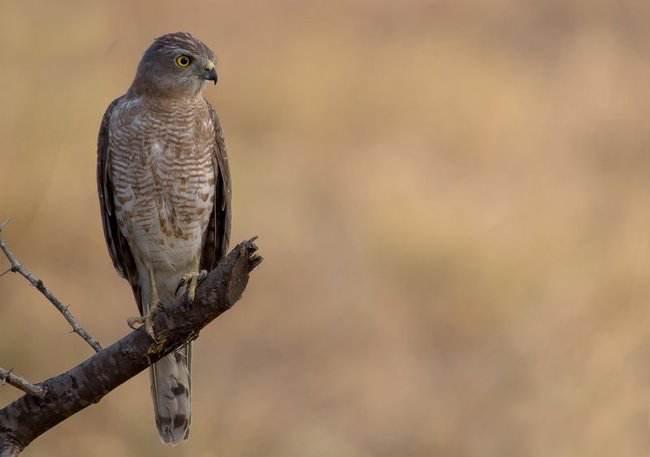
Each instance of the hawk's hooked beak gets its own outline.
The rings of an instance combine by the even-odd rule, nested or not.
[[[214,63],[210,61],[208,61],[204,71],[204,79],[213,81],[215,85],[216,85],[218,77]]]

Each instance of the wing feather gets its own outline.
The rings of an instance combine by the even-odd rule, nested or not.
[[[208,103],[209,112],[215,132],[215,143],[213,163],[215,178],[215,200],[209,224],[204,236],[204,240],[201,255],[201,269],[209,271],[213,269],[221,258],[225,256],[229,244],[231,227],[231,179],[223,131],[220,121],[213,107]]]
[[[118,273],[130,283],[138,308],[142,313],[141,294],[137,269],[135,261],[127,241],[119,230],[118,224],[114,208],[113,189],[110,167],[111,155],[109,144],[109,123],[111,114],[123,97],[123,96],[114,100],[106,110],[101,123],[98,137],[97,180],[100,209],[104,234],[105,238],[113,264]]]

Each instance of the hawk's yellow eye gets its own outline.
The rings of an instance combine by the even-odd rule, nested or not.
[[[187,67],[191,62],[191,57],[190,57],[186,55],[179,55],[175,60],[176,64],[180,67]]]

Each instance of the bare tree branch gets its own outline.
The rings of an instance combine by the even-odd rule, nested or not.
[[[12,266],[1,274],[0,277],[9,272],[14,272],[18,273],[24,277],[46,297],[61,313],[72,327],[73,331],[80,336],[97,352],[102,350],[101,345],[84,330],[78,323],[70,311],[67,306],[63,305],[59,299],[46,287],[41,280],[33,276],[17,259],[4,240],[0,237],[0,247]],[[9,220],[0,223],[0,233],[5,226],[11,221]]]
[[[45,392],[43,388],[33,385],[23,378],[15,374],[10,370],[6,370],[0,367],[0,387],[6,383],[7,383],[21,390],[27,394],[39,398],[44,398]]]
[[[197,287],[195,299],[190,305],[185,297],[180,305],[157,314],[154,321],[155,341],[150,338],[142,326],[115,343],[66,372],[38,384],[46,393],[42,399],[26,394],[0,410],[0,457],[14,457],[36,438],[62,421],[93,403],[99,402],[107,393],[145,369],[151,364],[190,341],[197,338],[200,330],[239,300],[247,285],[250,273],[263,259],[256,254],[257,248],[252,239],[238,244]]]

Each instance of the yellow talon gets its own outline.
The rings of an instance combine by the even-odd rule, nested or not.
[[[191,304],[194,300],[197,286],[199,281],[203,279],[207,276],[207,271],[203,270],[202,271],[189,273],[182,275],[181,279],[177,288],[176,293],[183,286],[187,286],[188,296],[188,300]]]
[[[153,328],[154,319],[156,315],[162,307],[161,303],[160,303],[155,282],[153,271],[149,270],[149,275],[151,290],[151,300],[145,311],[144,316],[131,317],[127,318],[127,323],[133,330],[137,329],[136,324],[144,324],[146,333],[155,341],[156,340]]]
[[[207,276],[207,271],[203,270],[199,270],[200,266],[199,258],[197,255],[192,262],[192,271],[188,273],[182,275],[178,285],[176,289],[176,295],[182,286],[187,286],[188,298],[189,303],[192,303],[194,300],[197,286],[199,281],[203,279]]]

